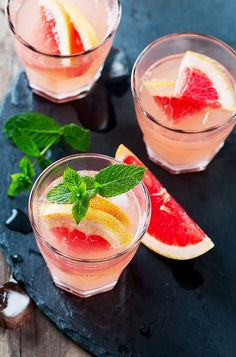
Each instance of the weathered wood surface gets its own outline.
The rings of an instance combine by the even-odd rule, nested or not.
[[[0,328],[0,356],[3,357],[85,357],[89,355],[81,349],[57,330],[47,318],[37,309],[36,309],[30,321],[20,329],[13,331],[4,330]],[[0,22],[1,26],[0,31],[0,102],[1,102],[6,92],[9,85],[16,74],[20,70],[20,65],[16,57],[12,44],[9,31],[4,17],[3,10],[0,13]],[[8,279],[9,273],[8,269],[0,252],[0,282],[4,282]],[[0,0],[0,6],[3,5],[4,1]]]

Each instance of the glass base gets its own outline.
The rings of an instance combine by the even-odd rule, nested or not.
[[[82,298],[86,298],[89,297],[102,293],[106,292],[113,289],[117,283],[117,281],[115,281],[111,283],[95,289],[85,290],[83,290],[77,289],[59,281],[56,277],[52,276],[52,278],[56,286],[61,289],[73,294]]]
[[[89,85],[82,87],[77,90],[71,92],[61,93],[60,94],[49,91],[41,87],[34,83],[29,80],[29,85],[33,92],[38,95],[54,103],[59,103],[57,104],[69,102],[84,98],[90,92],[94,85],[100,77],[101,76],[102,68],[101,68],[96,75],[94,79]]]
[[[150,147],[146,146],[148,155],[151,161],[152,161],[162,167],[166,170],[173,174],[178,174],[196,172],[200,172],[205,170],[208,165],[223,146],[224,144],[225,143],[221,143],[210,159],[204,160],[200,162],[195,163],[191,164],[186,164],[174,165],[164,160],[150,149]]]

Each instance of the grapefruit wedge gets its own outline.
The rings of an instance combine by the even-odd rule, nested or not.
[[[235,91],[233,85],[230,80],[223,67],[210,57],[191,51],[186,51],[181,62],[176,83],[174,81],[154,78],[145,82],[145,86],[156,103],[170,121],[176,122],[195,114],[206,108],[217,109],[222,108],[232,113],[236,110],[236,104]]]
[[[147,168],[143,181],[146,185],[150,195],[152,206],[152,211],[150,225],[146,234],[143,239],[142,243],[150,249],[159,254],[166,257],[179,260],[185,260],[197,257],[205,253],[215,246],[212,241],[188,215],[186,212],[174,199],[154,176]],[[144,167],[144,165],[128,148],[123,145],[120,145],[116,153],[116,159],[124,163],[138,165]]]
[[[195,100],[208,104],[217,103],[226,110],[233,111],[235,110],[235,91],[232,83],[229,78],[229,77],[221,65],[213,59],[205,55],[191,51],[187,51],[183,57],[180,66],[175,88],[175,97],[190,97]]]
[[[35,35],[37,39],[38,46],[45,52],[52,54],[68,55],[77,54],[89,49],[97,45],[99,41],[94,30],[87,19],[79,10],[76,5],[69,0],[39,0],[39,14],[40,12],[39,23]]]

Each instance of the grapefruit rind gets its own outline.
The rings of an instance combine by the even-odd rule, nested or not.
[[[202,255],[214,247],[214,244],[209,237],[205,235],[202,241],[196,244],[190,244],[185,247],[180,247],[173,245],[168,245],[163,243],[155,238],[154,238],[149,234],[147,232],[141,242],[148,248],[153,251],[165,257],[178,260],[186,260],[198,257],[198,256]]]
[[[190,259],[195,258],[205,253],[214,247],[214,243],[212,241],[207,235],[203,236],[201,241],[195,244],[190,244],[184,247],[182,245],[181,247],[174,245],[169,245],[162,242],[153,237],[148,233],[143,236],[142,242],[146,247],[155,252],[165,257],[178,260],[186,260]],[[122,162],[124,161],[126,157],[131,156],[140,161],[135,154],[126,147],[125,145],[121,144],[118,148],[115,155],[116,159]],[[165,190],[169,197],[169,195],[163,186],[159,190]]]
[[[72,23],[80,36],[85,50],[88,50],[98,45],[99,41],[95,32],[92,26],[87,19],[78,8],[74,3],[69,0],[56,0],[65,10],[69,16]]]
[[[187,51],[184,55],[180,65],[178,76],[175,87],[174,94],[177,97],[181,97],[184,90],[182,80],[184,77],[185,70],[188,68],[191,69],[197,69],[206,74],[208,78],[212,81],[212,86],[217,92],[219,97],[217,101],[221,104],[222,108],[234,112],[236,109],[236,104],[235,91],[233,85],[230,80],[228,75],[226,74],[221,65],[211,58],[205,55],[191,51]]]

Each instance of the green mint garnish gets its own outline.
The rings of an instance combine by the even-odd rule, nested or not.
[[[33,184],[33,178],[35,175],[35,171],[30,161],[27,157],[23,157],[20,161],[19,166],[21,172],[11,175],[11,179],[12,179],[11,183],[9,187],[8,194],[11,198],[12,197],[23,192],[27,189],[31,189]]]
[[[94,178],[89,176],[81,176],[74,170],[68,167],[64,172],[63,177],[63,182],[52,188],[47,195],[47,198],[50,202],[60,204],[73,204],[72,209],[72,214],[77,224],[86,216],[88,209],[90,199],[97,194],[104,197],[113,197],[127,192],[136,186],[143,178],[145,171],[145,169],[135,165],[114,164],[100,171]]]
[[[22,113],[14,116],[9,119],[4,126],[3,131],[6,137],[14,143],[27,157],[23,157],[23,165],[20,161],[20,166],[21,172],[11,175],[12,180],[8,192],[8,196],[14,196],[31,188],[33,183],[33,179],[36,174],[34,168],[37,165],[42,171],[52,163],[45,156],[48,150],[58,143],[63,139],[67,144],[77,151],[84,152],[88,151],[90,147],[90,131],[75,124],[69,124],[61,127],[55,120],[45,115],[38,113]],[[34,158],[34,162],[30,162],[30,158]]]

